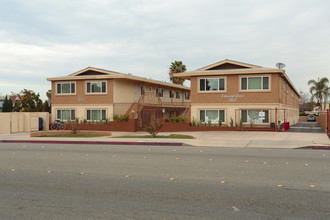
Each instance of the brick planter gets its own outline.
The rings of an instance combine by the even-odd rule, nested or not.
[[[167,122],[163,122],[163,126],[160,130],[160,132],[173,132],[192,131],[275,131],[275,129],[274,128],[264,127],[228,127],[208,126],[191,126],[190,123],[178,122],[180,123]]]

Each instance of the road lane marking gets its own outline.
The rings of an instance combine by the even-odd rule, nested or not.
[[[283,185],[279,184],[275,186],[279,187],[285,187]]]
[[[174,181],[176,179],[172,177],[168,179],[171,181]]]

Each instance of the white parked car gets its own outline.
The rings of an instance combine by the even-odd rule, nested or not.
[[[311,114],[309,115],[307,115],[307,121],[316,121],[316,116]]]

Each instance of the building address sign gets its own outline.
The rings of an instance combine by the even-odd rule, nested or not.
[[[224,98],[228,98],[228,102],[237,102],[238,98],[244,98],[244,95],[238,94],[232,94],[230,95],[226,94],[222,94],[223,95],[220,97]]]

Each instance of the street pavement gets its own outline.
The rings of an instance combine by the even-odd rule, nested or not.
[[[317,122],[309,121],[303,121],[305,122],[300,122],[296,124],[291,126],[289,130],[286,132],[292,132],[309,133],[324,133],[324,132],[321,127]]]
[[[176,146],[139,146],[47,144],[0,143],[0,219],[116,219],[286,219],[329,219],[330,211],[330,154],[326,151],[318,151],[306,149],[271,149],[249,148],[228,148]]]

